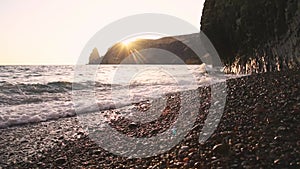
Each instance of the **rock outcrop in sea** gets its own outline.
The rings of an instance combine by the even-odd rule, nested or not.
[[[89,60],[89,64],[99,64],[101,60],[100,57],[99,53],[97,49],[98,48],[94,48],[91,54],[90,55]]]
[[[300,0],[260,0],[256,1],[250,0],[206,0],[203,11],[201,22],[201,29],[209,38],[217,50],[228,72],[241,73],[248,73],[259,72],[276,71],[294,68],[299,68],[300,62]]]

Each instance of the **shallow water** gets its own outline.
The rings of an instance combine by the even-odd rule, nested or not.
[[[201,86],[223,81],[229,78],[237,77],[230,75],[212,75],[214,70],[209,66],[203,65],[106,65],[70,66],[0,66],[0,128],[21,124],[51,120],[76,115],[75,106],[77,110],[86,111],[98,111],[126,106],[138,102],[163,97],[166,93],[195,89]],[[87,103],[84,98],[84,93],[87,96],[93,96],[94,103]],[[81,96],[83,101],[80,102]]]

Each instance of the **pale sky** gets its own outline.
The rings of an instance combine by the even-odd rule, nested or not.
[[[76,64],[81,51],[92,36],[103,27],[119,19],[136,14],[149,13],[156,13],[172,15],[188,22],[198,28],[200,27],[200,22],[204,0],[108,0],[15,0],[0,0],[0,65],[33,64],[67,64],[72,65]],[[186,32],[190,34],[195,32]]]

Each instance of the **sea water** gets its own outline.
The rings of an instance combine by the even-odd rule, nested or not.
[[[92,73],[92,78],[81,78],[77,76],[86,76],[75,66],[0,66],[0,128],[29,123],[39,122],[57,119],[76,115],[76,110],[86,111],[93,106],[74,102],[74,93],[88,89],[92,84],[92,93],[97,106],[93,111],[102,111],[113,108],[121,108],[125,106],[130,106],[130,103],[135,103],[153,98],[161,97],[168,93],[177,92],[184,90],[198,89],[198,87],[224,81],[229,78],[236,77],[231,75],[216,76],[213,72],[212,66],[203,65],[106,65],[80,65]]]

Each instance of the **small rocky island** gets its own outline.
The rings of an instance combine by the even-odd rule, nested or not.
[[[94,48],[91,54],[90,55],[89,60],[89,64],[100,64],[101,61],[99,53],[97,48]]]

